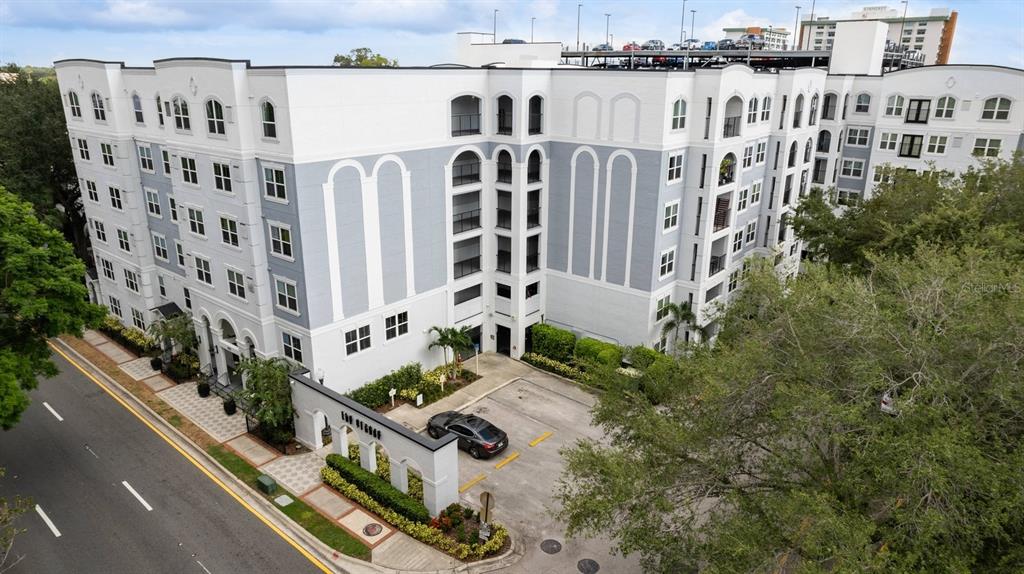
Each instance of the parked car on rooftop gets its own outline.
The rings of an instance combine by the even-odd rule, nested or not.
[[[645,50],[665,50],[665,45],[663,41],[654,39],[656,40],[649,40],[643,44],[642,49]]]
[[[525,40],[513,38],[508,38],[503,40],[502,44],[526,44]]]
[[[611,45],[606,43],[602,43],[597,45],[592,48],[592,51],[614,51],[614,49]]]
[[[705,41],[702,47],[703,50],[717,50],[717,42],[713,41]]]
[[[625,43],[622,49],[624,51],[638,51],[641,49],[639,45],[635,42],[630,42],[626,44]]]
[[[687,49],[692,50],[700,50],[702,47],[702,42],[698,39],[689,39],[685,42]]]
[[[731,39],[723,39],[717,42],[717,50],[730,50],[735,49],[735,42]]]

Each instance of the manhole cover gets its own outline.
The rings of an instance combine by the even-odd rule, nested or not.
[[[556,540],[550,539],[546,539],[541,542],[540,546],[542,550],[547,554],[552,555],[558,553],[562,549],[562,545]]]
[[[362,530],[365,535],[370,536],[374,536],[379,535],[382,531],[382,526],[378,523],[370,523],[365,526]],[[596,570],[593,571],[596,572]]]
[[[597,562],[591,559],[582,559],[577,563],[577,567],[579,571],[583,574],[596,574],[600,568]]]

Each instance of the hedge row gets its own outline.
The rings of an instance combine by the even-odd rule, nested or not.
[[[142,331],[134,327],[126,327],[121,323],[119,319],[112,315],[107,315],[98,329],[119,344],[138,356],[145,356],[157,350],[157,344]]]
[[[377,475],[366,470],[357,464],[338,454],[331,454],[326,457],[327,465],[336,471],[347,481],[352,484],[382,505],[415,522],[426,523],[430,520],[429,512],[423,503],[402,492]]]
[[[585,373],[580,369],[571,365],[564,363],[555,360],[536,353],[526,353],[520,358],[524,361],[541,369],[572,380],[585,383],[588,379]]]
[[[576,337],[572,332],[542,323],[531,326],[533,352],[564,363],[568,362],[572,359],[576,343]]]
[[[375,409],[390,402],[389,390],[394,388],[399,392],[408,389],[418,388],[423,377],[422,368],[419,363],[410,363],[387,375],[373,381],[349,393],[350,397],[368,408]]]
[[[623,355],[622,348],[614,344],[587,337],[578,340],[575,346],[575,356],[578,361],[589,361],[606,365],[611,367],[616,368],[621,364]]]

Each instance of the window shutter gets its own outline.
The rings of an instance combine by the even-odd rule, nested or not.
[[[230,124],[234,124],[233,106],[224,106],[224,118],[226,123]]]
[[[952,142],[952,147],[955,148],[959,148],[961,147],[963,142],[963,138],[961,137],[953,137]]]
[[[171,104],[168,100],[163,102],[165,109],[165,116],[173,120],[173,118]]]
[[[970,111],[971,107],[972,100],[964,99],[966,100],[962,100],[961,106],[961,110],[964,111]]]

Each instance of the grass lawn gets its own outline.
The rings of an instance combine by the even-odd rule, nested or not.
[[[370,550],[364,545],[339,526],[293,495],[294,502],[284,507],[275,506],[317,538],[332,548],[344,554],[365,560],[370,560]],[[248,485],[256,489],[256,480],[262,473],[236,454],[219,445],[214,445],[207,448],[208,453],[233,474]],[[270,501],[273,497],[267,497]]]

